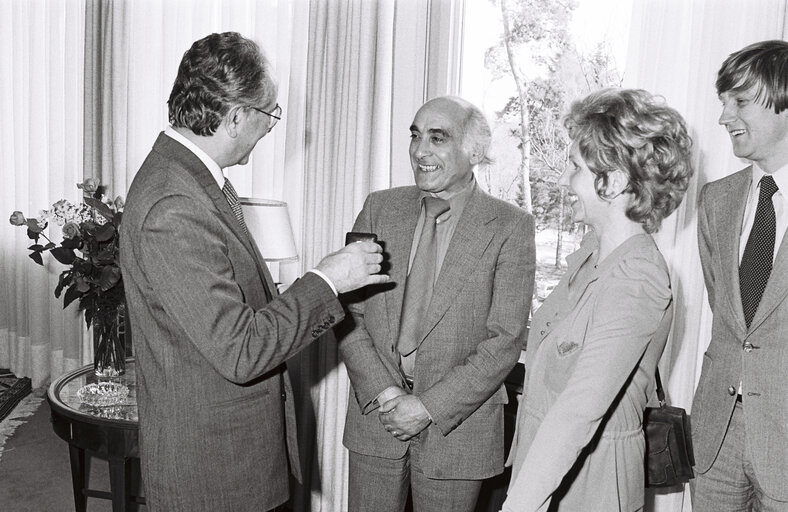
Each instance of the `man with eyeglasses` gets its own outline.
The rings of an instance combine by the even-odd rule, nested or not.
[[[184,55],[168,102],[170,126],[159,137],[133,180],[127,199],[121,231],[120,258],[136,355],[142,476],[149,512],[254,511],[281,510],[289,495],[289,473],[300,476],[291,386],[284,362],[345,317],[336,294],[389,280],[380,272],[381,247],[369,241],[353,244],[327,256],[280,296],[245,224],[235,190],[223,174],[224,167],[247,163],[252,150],[283,115],[277,101],[277,88],[267,60],[254,42],[235,33],[221,33],[201,38]]]

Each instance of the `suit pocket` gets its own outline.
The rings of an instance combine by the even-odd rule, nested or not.
[[[508,399],[508,395],[505,387],[502,385],[484,404],[504,404],[502,405],[508,404],[509,400]]]
[[[554,346],[549,347],[549,355],[545,363],[547,368],[545,376],[546,384],[549,389],[556,393],[562,392],[565,387],[567,382],[574,370],[577,360],[582,349],[582,344],[572,339],[559,340]]]
[[[696,398],[692,413],[699,415],[703,406],[703,403],[707,401],[703,398],[708,386],[704,384],[711,381],[711,373],[713,370],[713,359],[706,353],[704,353],[701,371],[701,377],[695,394]]]

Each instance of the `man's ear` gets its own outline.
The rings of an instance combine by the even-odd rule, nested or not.
[[[231,138],[237,137],[239,129],[239,126],[245,113],[242,107],[232,107],[224,117],[224,121],[223,123],[226,131]]]
[[[471,165],[477,165],[482,162],[484,158],[484,154],[482,150],[478,147],[474,147],[470,153],[469,158]]]

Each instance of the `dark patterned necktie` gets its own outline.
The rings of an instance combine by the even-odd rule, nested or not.
[[[755,314],[767,283],[772,269],[776,230],[776,218],[772,198],[773,194],[779,189],[771,175],[765,175],[760,182],[760,192],[753,226],[746,244],[739,269],[740,287],[743,308],[746,324],[748,328]]]
[[[400,333],[398,343],[398,349],[401,355],[407,355],[416,350],[423,336],[423,322],[431,299],[435,278],[437,256],[436,223],[437,217],[450,209],[448,201],[436,197],[428,196],[424,198],[425,212],[425,217],[416,252],[405,285],[403,306],[400,324]]]
[[[237,194],[229,179],[225,179],[224,185],[222,191],[227,199],[228,203],[244,233],[248,236],[248,230],[244,219],[241,205]]]

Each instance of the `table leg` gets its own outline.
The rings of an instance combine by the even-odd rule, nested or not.
[[[85,451],[69,443],[69,451],[72,479],[72,484],[74,496],[75,512],[86,512],[86,497],[83,491],[86,486],[86,480],[85,475],[86,471],[85,460]]]
[[[113,512],[125,512],[127,500],[126,475],[125,458],[109,457],[110,484],[110,489],[112,497],[112,508]]]

